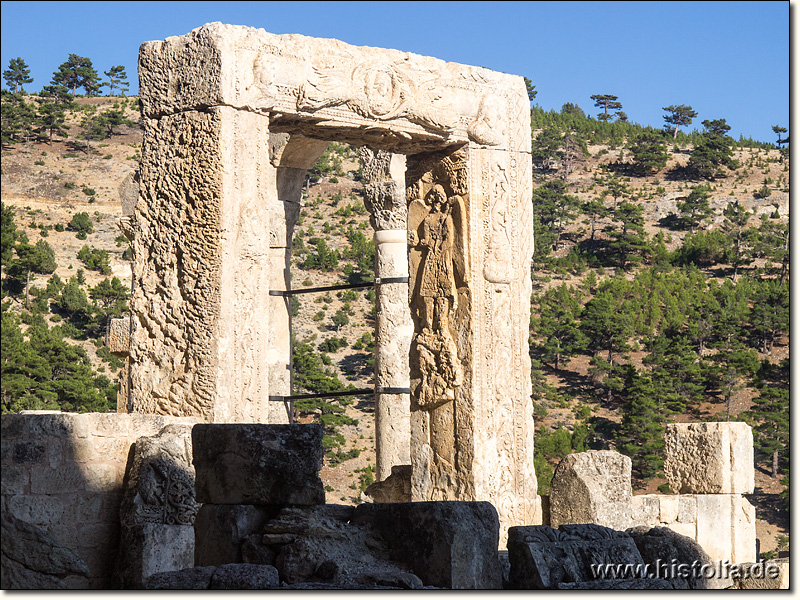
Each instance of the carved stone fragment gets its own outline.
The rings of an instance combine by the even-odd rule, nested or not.
[[[623,532],[596,525],[563,525],[557,530],[544,526],[513,527],[509,528],[508,552],[511,565],[509,584],[512,589],[561,589],[559,584],[592,582],[600,578],[592,569],[593,565],[643,565],[643,560],[632,538]]]

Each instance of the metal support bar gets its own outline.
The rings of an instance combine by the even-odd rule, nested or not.
[[[376,393],[393,394],[411,394],[410,388],[401,388],[385,387],[387,388],[369,389],[347,390],[337,392],[298,394],[294,394],[286,396],[269,396],[269,401],[291,401],[299,399],[324,398],[328,398],[342,396],[371,395]]]
[[[300,289],[284,290],[269,290],[269,296],[291,296],[299,294],[355,289],[359,289],[370,288],[376,285],[396,283],[408,283],[408,277],[393,277],[391,278],[376,278],[374,282],[355,284],[345,284],[330,286],[326,286]]]

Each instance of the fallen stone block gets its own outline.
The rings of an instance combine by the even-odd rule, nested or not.
[[[217,568],[212,566],[181,569],[174,571],[165,571],[149,576],[142,587],[148,590],[204,590],[210,587],[211,579]]]
[[[441,502],[362,504],[357,506],[351,523],[374,531],[389,548],[391,560],[407,565],[426,585],[451,589],[502,589],[502,570],[498,557],[499,521],[496,509],[488,502]]]
[[[582,582],[560,583],[557,585],[557,589],[562,590],[670,590],[675,589],[669,581],[661,578],[635,578],[630,579],[595,580]]]
[[[374,502],[382,503],[395,502],[411,502],[411,465],[396,465],[392,466],[391,473],[385,480],[376,482],[372,484],[365,489],[364,494]]]
[[[563,524],[578,524],[591,523],[619,530],[623,530],[631,526],[633,501],[631,482],[631,459],[614,451],[588,451],[568,455],[560,462],[553,476],[550,489],[550,525],[556,529]]]
[[[224,590],[261,590],[278,588],[280,584],[277,570],[274,566],[268,565],[246,564],[225,564],[218,567],[211,577],[209,589]]]
[[[192,433],[197,497],[199,502],[212,504],[287,505],[305,506],[323,504],[325,500],[323,485],[318,473],[323,461],[322,439],[323,428],[316,425],[257,425],[235,424],[200,424],[193,427]]]
[[[755,563],[743,563],[735,565],[735,572],[733,578],[732,589],[757,590],[789,589],[790,568],[789,559],[779,559]]]
[[[648,566],[648,572],[654,575],[668,580],[675,589],[716,589],[727,586],[729,582],[721,580],[724,573],[717,577],[717,565],[698,543],[686,536],[681,535],[666,527],[635,527],[628,530],[645,562]]]
[[[513,589],[559,589],[559,583],[586,582],[610,577],[630,578],[634,573],[614,573],[610,571],[601,571],[604,565],[628,567],[632,570],[643,567],[643,560],[632,538],[624,532],[592,524],[577,525],[563,525],[557,530],[547,526],[518,526],[509,529],[508,552],[510,564],[509,587]]]
[[[199,509],[195,521],[195,566],[208,566],[255,561],[243,560],[242,546],[249,537],[262,531],[265,524],[276,513],[272,507],[241,505],[221,505],[205,504]]]
[[[46,589],[73,589],[86,587],[89,570],[82,558],[73,550],[53,540],[39,528],[3,512],[0,524],[0,588],[7,590]]]
[[[682,423],[668,424],[665,429],[665,452],[664,473],[673,492],[681,494],[751,494],[754,488],[754,463],[752,429],[744,422]]]
[[[189,568],[194,564],[195,542],[194,529],[192,525],[173,525],[150,523],[145,523],[140,525],[122,526],[121,540],[115,571],[115,585],[121,589],[141,589],[149,577],[158,573],[170,571],[178,571]]]

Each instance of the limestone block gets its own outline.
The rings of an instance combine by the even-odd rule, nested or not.
[[[691,495],[679,495],[677,521],[680,523],[695,523],[697,520],[697,500],[695,496]]]
[[[127,436],[130,431],[130,415],[123,413],[88,413],[89,426],[91,434],[95,436],[105,437],[122,438]]]
[[[593,523],[614,529],[623,530],[630,526],[632,515],[631,459],[614,451],[589,451],[567,455],[557,467],[552,479],[550,491],[550,519],[552,527],[558,527],[563,524]]]
[[[48,466],[39,466],[31,468],[31,494],[57,494],[73,492],[82,492],[86,487],[88,477],[81,467],[74,465],[68,465],[56,470],[52,469]]]
[[[410,153],[433,149],[445,140],[453,145],[471,140],[477,144],[506,148],[512,139],[515,150],[530,151],[530,134],[520,135],[518,121],[530,114],[522,78],[396,50],[352,46],[336,40],[311,38],[299,35],[275,35],[256,28],[209,23],[185,35],[142,44],[139,61],[140,91],[144,114],[147,118],[210,106],[227,105],[259,112],[274,110],[301,124],[301,117],[319,123],[319,129],[334,129],[335,135],[327,137],[360,145],[391,145],[397,152]],[[390,137],[381,131],[364,132],[366,123],[399,133]],[[434,79],[436,87],[424,85]]]
[[[708,589],[710,580],[701,576],[702,572],[680,571],[696,563],[702,565],[712,564],[711,558],[694,539],[677,533],[670,528],[662,527],[635,527],[628,530],[636,545],[644,561],[648,565],[648,572],[669,580],[675,589]],[[679,570],[678,565],[684,565]]]
[[[0,537],[0,547],[2,559],[2,582],[0,586],[4,589],[64,589],[68,587],[63,580],[69,576],[80,576],[82,582],[89,576],[89,570],[85,562],[71,549],[53,540],[37,527],[8,514],[3,513],[0,521],[2,530]],[[76,586],[78,582],[74,579],[69,587]]]
[[[201,567],[187,568],[173,571],[161,572],[149,576],[144,582],[143,589],[154,590],[204,590],[209,588],[211,579],[217,568],[210,566]]]
[[[698,494],[696,498],[697,502],[697,541],[713,561],[725,560],[730,562],[732,558],[733,543],[732,530],[733,523],[732,496],[723,495]]]
[[[680,535],[685,536],[693,540],[697,539],[697,523],[686,523],[674,522],[670,523],[664,524],[665,527]]]
[[[738,563],[755,562],[757,558],[756,525],[756,516],[755,507],[745,498],[741,496],[732,496],[732,555],[731,562]]]
[[[43,464],[46,458],[47,446],[43,441],[37,440],[21,440],[13,442],[13,447],[10,452],[10,459],[13,464]]]
[[[261,590],[278,588],[280,584],[278,572],[274,566],[270,565],[242,564],[226,564],[218,567],[214,572],[211,579],[209,588],[219,590]]]
[[[318,473],[322,465],[323,453],[321,442],[323,433],[322,427],[315,425],[271,425],[199,424],[192,429],[192,440],[197,481],[196,486],[198,502],[215,504],[255,504],[313,505],[324,503],[325,497],[322,483]]]
[[[249,536],[262,532],[265,523],[273,514],[273,509],[255,506],[241,505],[221,505],[205,504],[200,507],[195,520],[196,547],[195,554],[195,566],[216,566],[231,563],[251,562],[242,560],[242,545]]]
[[[15,415],[10,414],[2,415],[2,438],[18,437],[22,439],[43,439],[50,436],[60,438],[85,438],[88,434],[88,414],[63,413],[56,411],[23,411]]]
[[[790,564],[788,559],[780,559],[754,563],[743,563],[737,565],[737,572],[734,577],[734,589],[757,590],[789,589]]]
[[[502,573],[497,553],[499,537],[499,522],[496,510],[488,502],[415,502],[413,503],[361,504],[356,507],[351,523],[369,528],[380,535],[389,548],[391,559],[407,565],[426,585],[452,589],[500,589],[502,585]]]
[[[746,423],[736,422],[715,423],[684,423],[667,425],[665,432],[665,455],[664,472],[673,492],[683,494],[752,494],[754,487],[754,468],[752,430]]]
[[[382,481],[378,481],[367,487],[364,493],[375,502],[411,502],[411,476],[412,474],[411,465],[394,465],[391,469],[391,473],[387,478]]]
[[[660,497],[660,522],[666,524],[677,522],[680,502],[679,497],[674,495],[664,495]]]
[[[111,492],[122,488],[123,478],[123,472],[116,464],[88,464],[84,469],[86,481],[86,491],[94,493]]]
[[[4,495],[9,495],[22,494],[29,482],[29,470],[24,467],[8,465],[3,465],[2,470],[2,476],[0,479],[0,492]]]
[[[634,495],[632,498],[632,523],[636,525],[647,525],[654,526],[660,522],[660,515],[661,497],[657,495]]]
[[[563,525],[557,530],[547,526],[522,526],[509,528],[508,553],[510,564],[509,585],[510,589],[557,589],[560,583],[593,581],[596,577],[592,570],[592,565],[603,564],[642,565],[642,558],[633,540],[627,533],[596,525],[586,524],[582,525]]]
[[[110,319],[105,338],[105,344],[110,353],[120,356],[127,356],[129,352],[130,342],[130,333],[131,321],[129,317],[118,318]]]
[[[169,571],[178,571],[193,566],[195,547],[194,529],[192,525],[171,525],[160,523],[141,523],[122,527],[121,540],[123,540],[115,571],[115,580],[120,589],[140,589],[153,574]]]

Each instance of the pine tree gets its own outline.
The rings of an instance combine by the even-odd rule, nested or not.
[[[100,312],[105,322],[104,329],[107,329],[110,320],[112,316],[120,316],[129,310],[126,302],[130,295],[128,290],[116,276],[111,279],[106,278],[95,286],[90,289],[89,295],[91,299],[99,302],[100,306]]]
[[[622,202],[612,213],[614,221],[618,221],[619,225],[606,227],[606,232],[611,236],[612,240],[609,244],[610,252],[618,257],[619,268],[624,270],[629,263],[641,261],[648,248],[647,236],[644,230],[644,220],[642,207],[628,202]]]
[[[640,375],[632,365],[626,365],[626,373],[624,389],[624,400],[621,425],[618,439],[620,451],[630,457],[634,466],[645,479],[655,476],[663,465],[663,452],[664,442],[663,438],[665,418],[663,412],[659,410],[655,400],[657,394],[651,378],[645,375]]]
[[[663,117],[666,123],[673,126],[673,139],[677,139],[678,128],[681,126],[689,126],[692,122],[693,118],[697,117],[697,112],[693,110],[691,106],[687,105],[671,105],[661,109],[669,113]]]
[[[58,71],[54,72],[51,84],[55,86],[63,86],[71,91],[73,96],[76,94],[78,88],[83,88],[88,96],[98,95],[99,89],[99,75],[92,65],[92,61],[88,58],[73,54],[69,54],[68,60],[61,64]]]
[[[40,96],[37,100],[36,126],[37,130],[47,134],[48,143],[52,146],[53,136],[56,135],[67,137],[69,128],[66,125],[66,111],[64,105],[57,100],[50,98]]]
[[[771,354],[775,340],[781,336],[789,333],[789,290],[777,281],[769,279],[755,282],[750,313],[750,322],[752,335],[759,344],[763,353]]]
[[[8,70],[3,71],[3,77],[10,88],[13,88],[14,93],[18,93],[24,84],[32,83],[34,80],[30,75],[30,69],[21,56],[10,60]]]
[[[593,241],[595,237],[595,233],[597,229],[597,224],[598,220],[606,217],[609,213],[609,209],[606,207],[601,198],[596,198],[583,203],[581,206],[582,213],[588,217],[591,229],[591,240]]]
[[[688,196],[678,199],[677,206],[681,218],[690,228],[691,233],[694,234],[695,230],[713,215],[714,210],[710,207],[709,200],[711,188],[707,184],[693,187]]]
[[[553,250],[558,250],[563,231],[576,214],[578,206],[578,198],[567,193],[568,189],[563,181],[552,180],[533,190],[533,212],[537,215],[542,226],[550,230],[554,238]]]
[[[757,374],[756,386],[760,392],[753,400],[753,405],[750,410],[741,415],[753,428],[754,444],[759,458],[765,456],[769,457],[772,479],[777,479],[780,472],[781,460],[788,462],[790,446],[789,360],[785,359],[777,366],[764,359]]]
[[[17,229],[14,218],[15,216],[15,211],[13,207],[4,205],[0,202],[0,262],[3,266],[8,265],[13,257],[14,250],[14,246],[19,237],[20,232]]]
[[[535,335],[544,340],[538,347],[544,360],[552,363],[555,371],[559,371],[562,360],[572,357],[585,348],[587,339],[579,327],[578,320],[581,308],[577,292],[563,283],[557,288],[550,288],[539,300],[539,306],[538,317],[532,318]]]
[[[733,201],[723,211],[724,221],[722,229],[732,242],[728,258],[730,264],[734,267],[733,279],[735,283],[740,268],[753,262],[751,251],[758,234],[753,230],[747,228],[749,220],[753,213],[747,209],[737,201]]]
[[[607,361],[612,367],[614,363],[614,353],[625,351],[629,348],[628,340],[633,331],[631,314],[626,303],[626,296],[630,289],[630,282],[619,277],[615,277],[605,281],[594,297],[586,303],[581,314],[581,329],[588,338],[588,348],[596,353],[607,352]]]
[[[782,144],[787,143],[788,139],[782,139],[782,134],[788,132],[787,128],[776,125],[772,127],[773,132],[775,132],[778,137],[776,144],[780,148]]]
[[[536,97],[538,93],[536,89],[535,90],[535,85],[533,85],[531,80],[526,77],[523,77],[526,88],[526,91],[530,102],[532,102]]]
[[[12,262],[9,268],[9,275],[16,278],[25,280],[25,307],[28,308],[29,304],[29,292],[31,277],[31,273],[48,274],[53,273],[57,267],[54,250],[45,240],[41,239],[34,245],[23,243],[18,244],[15,248],[18,258]]]
[[[697,137],[686,168],[693,177],[712,180],[726,175],[723,167],[734,171],[739,165],[733,157],[733,140],[726,133],[731,129],[724,118],[715,120],[706,120],[702,122],[707,131]]]
[[[114,96],[114,90],[118,89],[124,94],[130,84],[127,81],[127,74],[123,65],[119,65],[117,66],[112,66],[108,71],[104,71],[104,73],[108,79],[108,82],[103,83],[101,87],[109,87],[109,96]]]
[[[643,132],[630,141],[628,148],[632,156],[631,170],[633,174],[640,176],[650,176],[664,168],[668,162],[668,157],[666,145],[661,137],[655,133],[647,132]]]
[[[598,120],[605,122],[610,121],[612,117],[609,113],[609,111],[621,111],[623,105],[618,100],[617,96],[609,94],[598,94],[590,96],[595,102],[595,107],[603,108],[603,112],[597,115]]]

